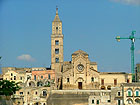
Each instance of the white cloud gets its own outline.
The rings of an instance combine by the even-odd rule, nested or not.
[[[127,4],[140,5],[140,0],[112,0],[110,1],[121,2]]]
[[[22,55],[17,57],[18,60],[31,61],[35,61],[35,59],[30,56],[32,55],[26,54],[22,54]]]

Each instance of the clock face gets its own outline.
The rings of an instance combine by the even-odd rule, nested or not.
[[[77,67],[78,71],[83,71],[84,67],[82,64],[79,64]]]

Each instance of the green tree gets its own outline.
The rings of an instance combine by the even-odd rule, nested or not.
[[[16,83],[13,81],[6,80],[2,80],[1,82],[0,80],[0,95],[10,96],[14,94],[14,93],[20,89],[20,86],[19,88],[18,83]]]

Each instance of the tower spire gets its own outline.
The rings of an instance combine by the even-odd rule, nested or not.
[[[58,15],[58,6],[56,6],[56,15]]]
[[[58,22],[62,21],[59,19],[58,10],[58,6],[56,6],[56,15],[54,19],[54,22],[58,21],[56,22]]]

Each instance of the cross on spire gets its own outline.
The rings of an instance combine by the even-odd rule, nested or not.
[[[56,15],[58,15],[58,6],[56,6]]]

